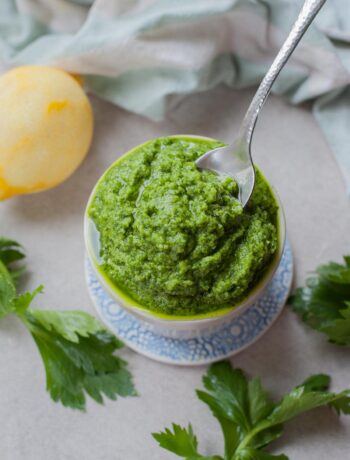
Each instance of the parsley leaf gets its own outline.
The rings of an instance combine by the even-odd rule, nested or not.
[[[13,305],[13,301],[16,295],[16,288],[12,278],[2,261],[0,259],[0,319],[13,311],[14,306]]]
[[[189,460],[219,460],[222,458],[217,456],[213,457],[205,457],[198,453],[197,448],[198,444],[197,439],[193,432],[191,424],[189,424],[187,429],[176,424],[172,424],[173,431],[167,428],[166,428],[164,432],[154,433],[153,436],[158,442],[160,446],[172,452]]]
[[[43,291],[43,287],[39,286],[36,290],[21,295],[17,295],[15,283],[21,268],[13,265],[24,258],[24,254],[20,251],[18,243],[4,238],[0,238],[0,318],[9,313],[15,314],[22,322],[31,334],[39,350],[46,372],[46,385],[51,397],[54,401],[59,401],[65,406],[85,410],[86,394],[99,403],[103,403],[103,395],[115,401],[118,395],[123,397],[136,395],[131,375],[124,360],[114,355],[115,351],[123,346],[122,342],[104,328],[93,316],[81,311],[59,311],[32,309],[30,306],[37,295]]]
[[[25,257],[19,244],[12,240],[0,236],[0,319],[10,313],[14,310],[14,304],[13,302],[16,296],[16,282],[18,278],[23,271],[23,266],[19,268],[16,263]]]
[[[123,360],[113,355],[114,351],[124,346],[116,337],[103,328],[101,324],[92,316],[82,311],[61,311],[33,310],[29,308],[24,309],[25,298],[30,302],[36,293],[28,294],[19,298],[22,311],[19,316],[30,331],[42,357],[45,368],[47,389],[54,401],[61,401],[64,406],[80,409],[85,409],[85,392],[98,403],[103,403],[103,395],[115,401],[117,396],[130,396],[136,394],[133,385],[131,376]]]
[[[259,379],[254,379],[248,382],[241,369],[232,369],[230,362],[221,362],[210,367],[203,379],[204,386],[211,393],[197,390],[198,397],[209,406],[213,413],[219,421],[221,425],[226,424],[226,430],[223,429],[225,444],[225,459],[231,459],[246,436],[250,435],[253,429],[260,421],[265,419],[272,411],[274,405],[263,388]],[[261,448],[265,446],[281,435],[282,431],[281,426],[275,426],[269,429],[266,428],[263,432],[256,433],[254,441],[251,446],[255,448]]]
[[[14,283],[15,283],[24,270],[24,266],[18,267],[16,263],[24,259],[25,255],[22,251],[20,244],[13,240],[7,239],[9,238],[0,237],[0,260],[7,270],[11,277]]]
[[[299,288],[295,291],[294,295],[290,297],[289,301],[293,309],[301,318],[304,322],[314,329],[327,335],[330,342],[340,345],[350,345],[350,256],[344,256],[344,264],[340,264],[333,262],[321,266],[316,269],[316,273],[307,279],[305,287]]]
[[[234,458],[236,459],[234,460],[288,460],[288,457],[282,454],[283,455],[272,455],[263,451],[254,449],[252,448],[245,448],[239,452]]]
[[[288,460],[285,455],[273,455],[262,450],[274,440],[281,436],[283,431],[283,423],[302,413],[317,407],[328,405],[334,408],[338,413],[350,414],[350,389],[337,394],[327,391],[330,381],[329,376],[322,374],[312,376],[283,397],[279,402],[273,402],[268,396],[259,379],[248,380],[240,369],[233,369],[229,362],[225,361],[211,365],[203,379],[203,383],[206,391],[197,390],[197,397],[208,405],[212,412],[219,422],[223,432],[225,448],[224,460]],[[201,456],[197,450],[197,439],[190,424],[187,429],[173,424],[173,431],[166,429],[160,433],[153,433],[153,437],[159,442],[160,446],[188,460],[207,459],[221,459],[221,456],[207,457]]]

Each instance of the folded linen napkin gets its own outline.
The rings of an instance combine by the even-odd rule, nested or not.
[[[240,88],[258,84],[262,78],[295,19],[302,4],[300,0],[158,0],[0,0],[0,64],[3,69],[23,64],[46,64],[84,75],[88,90],[128,110],[159,120],[172,105],[187,94],[206,90],[223,83],[233,88]],[[283,96],[295,104],[310,100],[316,117],[338,161],[350,192],[350,0],[328,0],[313,26],[309,30],[274,86],[273,92]]]

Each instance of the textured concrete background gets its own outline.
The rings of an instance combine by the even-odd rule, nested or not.
[[[184,423],[191,421],[199,438],[200,450],[207,454],[222,452],[222,437],[217,423],[203,404],[195,398],[194,389],[199,386],[205,368],[179,368],[153,362],[126,349],[122,353],[129,362],[140,396],[99,405],[89,400],[86,414],[66,409],[52,402],[46,393],[43,367],[32,339],[14,318],[6,318],[0,324],[0,447],[2,460],[138,460],[142,459],[169,460],[176,457],[158,447],[149,434],[173,422]],[[232,92],[223,88],[208,93],[189,97],[169,115],[167,121],[156,124],[97,100],[93,100],[96,124],[93,148],[81,168],[64,185],[45,193],[19,198],[0,204],[0,233],[19,240],[27,250],[30,273],[25,285],[30,289],[41,283],[45,284],[45,294],[38,299],[38,306],[56,309],[78,308],[94,313],[85,284],[83,266],[84,253],[82,223],[84,208],[93,185],[101,174],[117,156],[149,138],[176,133],[201,134],[229,141],[235,132],[251,96],[251,91]],[[253,147],[254,157],[278,191],[285,208],[289,236],[293,246],[296,264],[296,282],[300,284],[309,270],[330,259],[340,260],[343,253],[350,252],[350,207],[339,170],[315,122],[307,109],[290,107],[276,98],[271,97],[258,124]],[[258,375],[276,398],[312,373],[325,372],[333,375],[333,388],[338,390],[350,386],[349,351],[329,345],[323,337],[307,328],[287,309],[261,340],[232,360],[235,366],[240,366],[251,375]],[[274,444],[274,452],[284,452],[293,460],[349,459],[350,418],[339,418],[327,409],[315,411],[288,424],[282,439]]]

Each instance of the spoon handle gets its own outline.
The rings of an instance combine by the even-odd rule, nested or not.
[[[251,141],[258,115],[269,94],[273,84],[276,79],[306,31],[319,11],[327,0],[305,0],[304,4],[295,23],[294,24],[287,38],[262,81],[250,105],[244,118],[239,131],[238,140],[243,143],[249,145]]]

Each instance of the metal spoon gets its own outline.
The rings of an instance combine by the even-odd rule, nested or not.
[[[274,82],[292,54],[299,42],[326,0],[306,0],[297,19],[292,28],[290,33],[265,76],[260,85],[248,109],[238,132],[237,138],[231,145],[215,149],[208,152],[203,155],[196,161],[196,165],[201,169],[211,170],[217,173],[232,176],[238,184],[239,188],[239,199],[244,207],[247,203],[252,193],[255,182],[255,172],[251,155],[251,144],[253,133],[259,113],[267,98]]]

